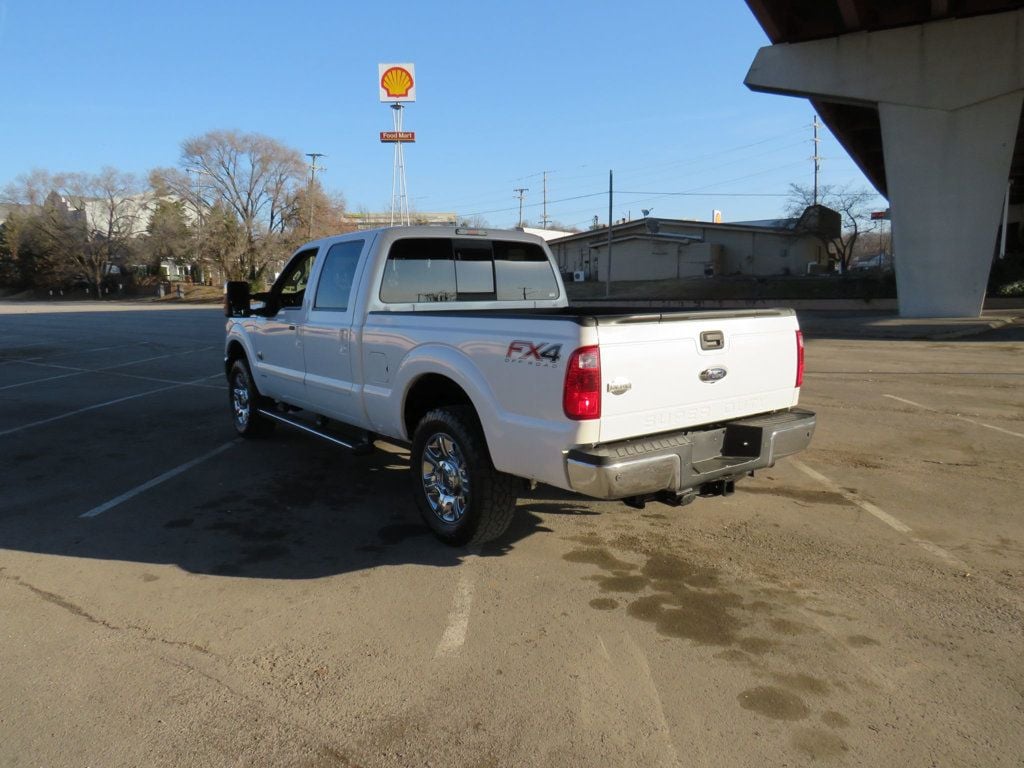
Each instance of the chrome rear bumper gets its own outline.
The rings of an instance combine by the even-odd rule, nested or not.
[[[736,479],[756,469],[772,466],[779,458],[799,452],[809,445],[816,423],[816,415],[800,408],[742,419],[714,428],[663,434],[570,450],[565,458],[570,487],[576,492],[599,499],[621,499],[666,491],[684,493],[715,481]]]

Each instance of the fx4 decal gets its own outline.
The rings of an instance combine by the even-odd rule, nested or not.
[[[529,341],[515,340],[510,343],[506,353],[505,362],[520,363],[543,367],[556,367],[561,358],[562,344],[544,343],[537,344]]]

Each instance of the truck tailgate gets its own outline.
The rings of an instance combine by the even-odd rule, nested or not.
[[[752,311],[684,313],[632,317],[598,325],[603,386],[600,440],[606,442],[729,420],[795,406],[800,391],[796,388],[797,357],[796,318],[790,310]]]

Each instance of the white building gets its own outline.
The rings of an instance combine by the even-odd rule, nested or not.
[[[827,266],[828,254],[821,240],[800,224],[804,219],[788,219],[768,222],[724,223],[647,218],[614,225],[612,231],[611,281],[680,279],[718,275],[803,275],[808,273],[810,264]],[[549,241],[561,272],[579,279],[605,281],[608,275],[608,231],[607,227]]]

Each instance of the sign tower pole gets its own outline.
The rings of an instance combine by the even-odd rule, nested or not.
[[[379,95],[381,103],[390,103],[393,113],[393,121],[394,131],[380,133],[381,143],[394,143],[390,224],[407,226],[411,223],[403,144],[415,142],[415,133],[403,130],[404,102],[415,102],[415,65],[409,64],[378,64]]]
[[[406,175],[404,159],[404,141],[394,141],[394,157],[391,214],[391,226],[395,225],[397,212],[398,224],[408,226],[410,221]],[[397,135],[401,135],[403,123],[404,105],[399,102],[392,105],[394,120],[394,130]]]

